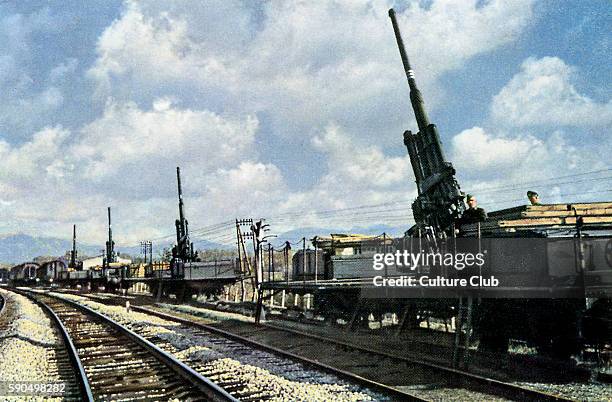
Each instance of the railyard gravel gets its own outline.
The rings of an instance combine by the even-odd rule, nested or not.
[[[6,302],[6,307],[0,319],[0,381],[6,384],[13,382],[23,382],[44,383],[63,382],[59,374],[60,369],[55,358],[56,347],[60,345],[60,340],[50,321],[41,308],[23,296],[1,289],[0,291]],[[62,401],[62,398],[39,397],[22,395],[16,396],[0,395],[3,401]]]
[[[81,296],[61,293],[51,293],[52,295],[75,301],[111,318],[124,325],[131,326],[146,326],[147,336],[154,335],[170,343],[175,350],[170,351],[180,360],[196,361],[201,365],[196,369],[213,381],[221,381],[227,377],[233,381],[247,384],[250,397],[265,397],[277,401],[352,401],[385,400],[383,396],[376,393],[348,383],[334,376],[318,372],[262,351],[255,350],[240,354],[232,351],[231,342],[214,335],[203,335],[177,323],[149,315],[132,311],[128,312],[124,307],[110,306],[92,301]]]
[[[586,383],[577,383],[555,384],[543,383],[517,382],[518,385],[553,394],[562,396],[566,398],[581,401],[612,401],[612,385],[608,384]]]
[[[559,395],[569,399],[580,401],[612,401],[612,385],[600,383],[574,383],[560,384],[517,382],[517,385],[548,393],[555,395]],[[158,306],[166,310],[190,314],[200,317],[207,318],[215,321],[219,321],[229,319],[234,319],[235,313],[228,313],[187,305],[178,305],[162,303],[157,303]],[[468,394],[463,393],[461,390],[452,388],[428,389],[409,390],[426,399],[439,400],[459,401],[468,400],[474,397],[474,392],[472,391]],[[492,397],[490,395],[482,394],[483,400],[487,400]],[[254,321],[249,317],[243,317],[243,321]]]

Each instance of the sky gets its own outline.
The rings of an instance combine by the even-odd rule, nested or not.
[[[101,243],[106,235],[106,206],[113,207],[114,233],[118,244],[133,244],[145,239],[157,239],[173,233],[177,209],[175,167],[181,166],[187,216],[197,235],[224,242],[232,239],[231,225],[210,226],[238,218],[267,217],[276,232],[302,227],[344,227],[411,224],[410,204],[417,192],[401,134],[407,129],[416,131],[407,85],[387,10],[395,6],[407,51],[431,121],[438,126],[446,157],[455,167],[462,190],[478,195],[480,205],[489,211],[526,203],[525,191],[538,190],[544,203],[612,200],[612,96],[611,7],[608,1],[457,0],[403,1],[163,1],[146,0],[77,2],[64,1],[0,2],[0,236],[15,233],[69,238],[72,224],[78,224],[80,241]]]

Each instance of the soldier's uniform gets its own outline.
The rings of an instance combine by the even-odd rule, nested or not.
[[[487,219],[487,215],[484,209],[479,207],[474,208],[469,208],[465,210],[460,220],[460,224],[469,224],[473,223],[482,222]]]

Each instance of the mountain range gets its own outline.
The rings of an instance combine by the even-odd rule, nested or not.
[[[36,257],[43,256],[64,256],[72,247],[72,240],[40,236],[33,236],[26,234],[13,234],[0,237],[0,264],[10,265],[32,260]],[[404,227],[394,227],[386,225],[378,225],[369,227],[356,227],[352,229],[313,227],[295,229],[278,234],[275,238],[270,239],[271,244],[280,248],[285,241],[291,241],[294,245],[300,242],[302,238],[310,239],[316,236],[327,236],[333,233],[352,233],[376,235],[384,233],[391,236],[399,236],[408,228]],[[219,249],[230,250],[236,246],[229,245],[212,242],[204,239],[194,239],[194,249],[203,250]],[[94,245],[77,242],[78,257],[100,255],[104,245]],[[134,257],[141,256],[140,245],[124,247],[117,243],[115,249],[122,254],[127,254]],[[163,249],[172,247],[172,240],[153,244],[153,255],[157,257]]]

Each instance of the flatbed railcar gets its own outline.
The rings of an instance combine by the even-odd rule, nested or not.
[[[235,283],[241,277],[240,268],[237,259],[230,258],[210,261],[202,261],[184,262],[179,259],[174,259],[167,269],[148,270],[144,279],[133,278],[129,280],[135,282],[141,280],[146,281],[149,285],[153,294],[160,292],[167,294],[173,294],[182,299],[188,299],[194,294],[217,295],[222,292],[224,286]]]
[[[457,317],[457,300],[461,297],[472,297],[476,302],[473,314],[475,334],[482,349],[500,352],[506,352],[510,339],[520,339],[535,347],[544,354],[566,357],[575,352],[582,343],[612,344],[612,332],[609,324],[612,320],[612,203],[591,203],[587,204],[555,204],[539,206],[524,206],[492,212],[488,221],[462,227],[462,238],[450,238],[443,242],[437,240],[437,250],[458,253],[469,251],[485,253],[483,266],[457,270],[437,265],[420,265],[415,270],[392,264],[379,271],[373,269],[373,257],[375,253],[426,252],[428,248],[426,239],[407,236],[395,239],[370,239],[358,236],[337,235],[313,238],[313,245],[322,255],[316,281],[310,273],[311,267],[301,254],[293,256],[294,277],[291,281],[263,283],[263,289],[286,290],[294,293],[314,295],[314,313],[335,322],[339,318],[367,325],[369,315],[379,319],[385,314],[395,314],[413,327],[430,317],[445,318]],[[374,278],[378,276],[396,279],[402,277],[434,277],[439,274],[447,278],[494,277],[502,284],[498,287],[445,288],[438,286],[415,286],[398,289],[374,287]],[[589,219],[578,219],[581,226],[576,227],[576,213]]]

